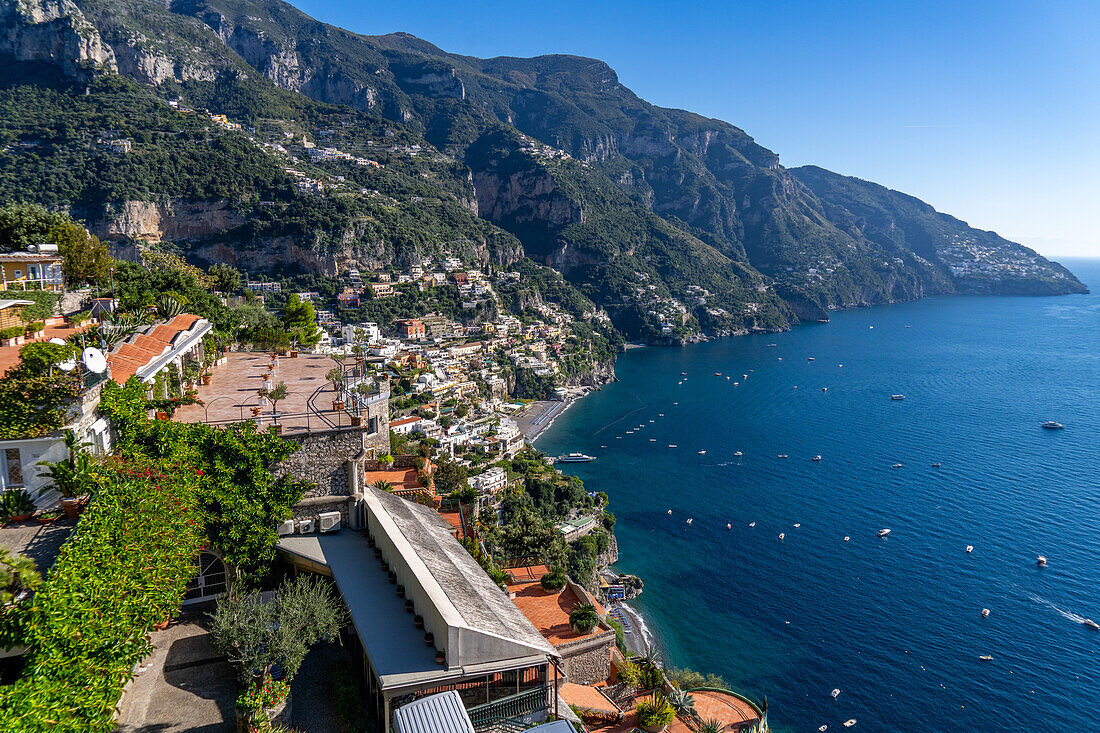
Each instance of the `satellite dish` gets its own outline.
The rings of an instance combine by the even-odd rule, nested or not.
[[[49,339],[49,343],[59,345],[66,345],[66,343],[63,339],[56,337],[52,337],[54,338]]]
[[[71,371],[75,368],[76,364],[75,358],[70,358],[57,364],[57,367],[63,371],[67,372]],[[57,337],[55,337],[50,339],[48,343],[64,346],[67,345],[67,342]]]
[[[88,347],[83,350],[82,356],[82,360],[85,366],[90,372],[97,373],[103,373],[106,369],[107,365],[107,361],[104,355],[99,349],[92,347]]]

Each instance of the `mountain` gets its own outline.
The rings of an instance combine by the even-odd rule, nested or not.
[[[679,340],[696,334],[778,329],[800,319],[827,319],[828,309],[950,293],[1068,293],[1086,290],[1066,269],[992,233],[976,230],[904,194],[811,167],[786,170],[775,154],[729,123],[647,103],[620,83],[614,71],[602,61],[571,56],[481,59],[449,53],[406,33],[367,37],[321,23],[283,2],[263,0],[0,0],[0,53],[12,59],[0,100],[9,110],[51,95],[98,110],[60,127],[34,113],[21,125],[0,121],[0,196],[71,206],[116,240],[167,238],[200,260],[227,260],[252,269],[295,268],[334,275],[352,267],[407,262],[428,251],[458,248],[461,256],[507,266],[525,257],[560,271],[631,337]],[[140,158],[163,156],[169,164],[194,157],[195,175],[182,165],[143,172],[143,185],[89,183],[120,164],[91,142],[131,137]],[[150,112],[136,123],[117,117],[120,93]],[[42,174],[74,166],[72,188],[59,194]],[[224,159],[211,180],[201,185],[206,149],[212,145]],[[27,170],[28,143],[42,147],[34,166]],[[226,157],[238,155],[243,171],[232,170]],[[235,181],[229,188],[215,185],[221,174]],[[39,121],[52,131],[47,140],[34,125]],[[56,78],[43,79],[45,61]]]

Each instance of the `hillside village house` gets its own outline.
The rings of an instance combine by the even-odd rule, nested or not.
[[[203,337],[212,330],[212,323],[193,314],[180,314],[168,322],[145,327],[114,347],[107,356],[111,379],[122,385],[132,376],[138,376],[147,386],[147,393],[156,398],[168,397],[166,380],[157,377],[172,366],[182,375],[189,364],[202,365],[207,358],[203,346]]]
[[[0,254],[0,289],[62,291],[63,287],[62,260],[57,251],[57,246],[50,244],[36,245],[35,251],[25,251]]]

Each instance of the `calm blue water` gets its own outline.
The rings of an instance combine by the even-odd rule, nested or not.
[[[1100,261],[1068,263],[1095,294],[1054,298],[945,298],[838,313],[830,324],[801,326],[786,334],[743,337],[683,348],[645,348],[624,353],[616,369],[621,380],[573,406],[536,444],[551,455],[576,450],[599,456],[595,462],[564,467],[611,497],[621,551],[620,568],[643,576],[647,589],[635,605],[648,620],[669,663],[720,674],[740,690],[769,697],[773,729],[796,731],[837,730],[850,717],[859,721],[855,731],[1100,731],[1100,633],[1081,624],[1100,616]],[[1061,432],[1040,429],[1043,419],[1066,424]],[[885,541],[874,534],[887,526],[894,531]],[[1040,553],[1051,561],[1044,570],[1035,565]]]

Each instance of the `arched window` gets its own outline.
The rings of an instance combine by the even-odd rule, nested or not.
[[[196,575],[187,588],[184,603],[194,603],[217,598],[225,594],[228,589],[229,579],[225,564],[217,554],[209,551],[200,551],[194,560]]]

